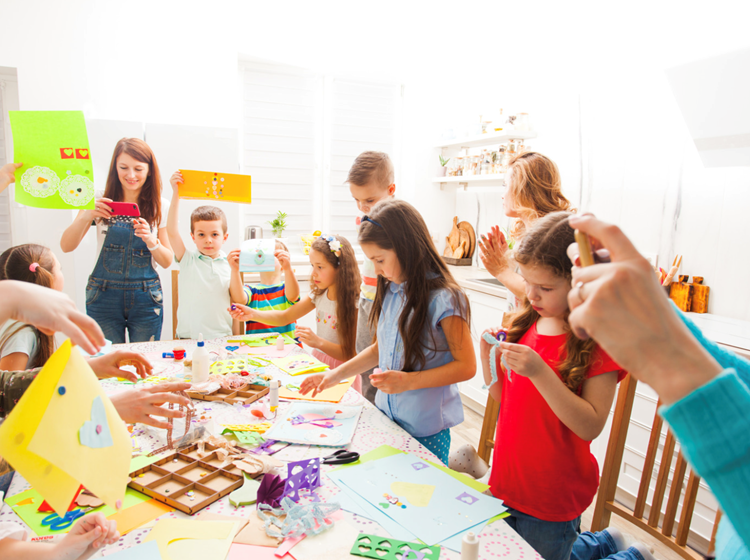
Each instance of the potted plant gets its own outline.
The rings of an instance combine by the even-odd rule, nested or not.
[[[440,166],[438,176],[442,177],[446,176],[447,172],[447,164],[450,160],[450,158],[444,158],[441,153],[439,156]]]
[[[272,220],[267,222],[271,227],[276,238],[281,238],[285,229],[287,228],[287,221],[286,223],[287,213],[278,210],[277,216]]]

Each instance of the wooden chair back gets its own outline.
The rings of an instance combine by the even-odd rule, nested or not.
[[[500,405],[489,393],[488,395],[480,436],[477,454],[489,465],[491,456],[493,452],[495,441],[495,433],[497,428]]]
[[[173,340],[177,339],[176,333],[177,325],[177,313],[179,301],[178,288],[178,282],[179,270],[171,270],[172,296],[172,330]]]
[[[629,374],[620,384],[614,416],[590,531],[600,531],[609,526],[612,513],[616,514],[654,537],[685,559],[703,559],[704,555],[686,546],[700,481],[700,477],[690,469],[679,521],[676,517],[687,469],[687,463],[682,454],[678,453],[664,515],[661,512],[669,480],[676,441],[672,432],[668,429],[662,453],[648,518],[644,517],[647,498],[657,456],[663,423],[662,419],[658,413],[659,401],[653,424],[634,509],[630,509],[614,501],[615,497],[636,390],[637,381]]]

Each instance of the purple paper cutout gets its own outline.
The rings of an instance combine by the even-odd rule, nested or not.
[[[428,468],[428,467],[429,466],[422,462],[415,462],[417,463],[413,463],[412,466],[417,471]]]
[[[408,546],[402,549],[402,560],[424,560],[425,554],[422,552],[411,549]],[[414,558],[409,558],[409,553],[414,553]]]
[[[273,508],[278,508],[283,497],[285,489],[285,480],[278,476],[269,473],[264,475],[257,492],[257,497],[256,508],[261,504],[266,504]]]
[[[283,495],[288,497],[295,502],[299,501],[299,491],[304,489],[313,490],[321,486],[320,479],[320,458],[311,459],[288,463],[288,475],[285,486]],[[299,472],[294,472],[299,467]]]
[[[456,499],[465,503],[469,505],[473,505],[475,503],[479,501],[479,499],[465,492],[463,492],[463,493],[456,497]]]

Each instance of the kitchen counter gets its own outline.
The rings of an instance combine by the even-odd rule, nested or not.
[[[505,287],[497,282],[485,269],[475,266],[461,266],[447,265],[456,280],[462,288],[477,291],[488,295],[507,299],[509,292]],[[492,282],[483,282],[480,280],[489,280]]]

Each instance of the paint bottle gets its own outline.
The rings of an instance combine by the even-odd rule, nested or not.
[[[270,411],[273,413],[275,413],[278,407],[279,401],[279,380],[272,380],[269,387]]]
[[[209,354],[205,346],[202,334],[199,334],[199,339],[196,350],[193,352],[192,371],[192,383],[202,383],[208,381],[209,373]]]
[[[276,350],[279,351],[283,351],[285,346],[285,341],[283,336],[279,335],[275,342]]]
[[[461,556],[461,560],[478,560],[479,541],[478,537],[472,532],[467,532],[462,539]]]

